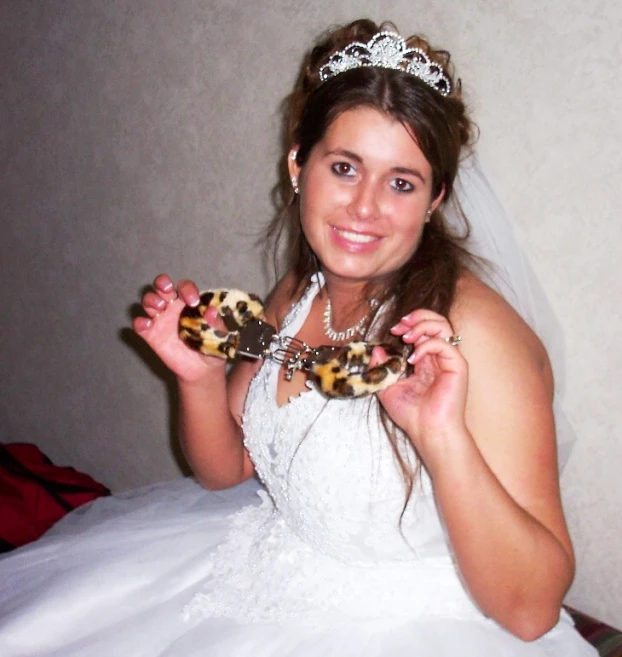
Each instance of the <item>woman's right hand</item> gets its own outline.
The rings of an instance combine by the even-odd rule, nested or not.
[[[178,336],[178,323],[181,312],[185,305],[196,306],[199,302],[199,290],[191,280],[181,280],[176,288],[168,274],[161,274],[153,281],[153,290],[146,292],[142,299],[142,306],[147,316],[136,317],[133,321],[133,328],[149,345],[173,373],[184,382],[197,383],[218,369],[224,370],[226,361],[210,356],[206,356],[187,347]],[[217,312],[211,307],[205,317],[210,326],[222,328]]]

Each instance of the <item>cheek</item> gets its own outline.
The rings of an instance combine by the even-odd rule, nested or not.
[[[396,231],[404,236],[408,239],[420,235],[425,225],[426,213],[428,204],[424,198],[418,197],[413,199],[407,199],[394,204],[392,210],[393,224]]]
[[[301,189],[300,202],[300,209],[301,223],[304,231],[312,230],[327,221],[336,209],[343,205],[343,201],[338,192],[321,181],[316,179],[310,178]]]
[[[300,227],[302,232],[312,249],[317,248],[317,236],[319,233],[320,222],[318,218],[318,211],[316,205],[316,199],[311,195],[301,195],[300,202]]]
[[[413,253],[417,250],[421,241],[425,227],[425,211],[418,207],[416,210],[416,218],[412,219],[413,211],[411,208],[411,219],[400,221],[394,225],[396,237],[400,240],[400,250],[404,255],[404,259],[408,260]]]

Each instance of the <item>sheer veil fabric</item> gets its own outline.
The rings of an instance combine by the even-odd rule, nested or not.
[[[465,233],[460,208],[470,223],[471,231],[465,245],[471,253],[486,260],[489,265],[477,270],[477,274],[500,293],[520,314],[533,329],[545,345],[551,361],[555,378],[555,396],[554,407],[557,435],[559,468],[561,472],[566,464],[576,439],[576,435],[567,418],[562,405],[565,385],[565,356],[563,331],[541,286],[519,243],[513,223],[507,211],[496,194],[477,155],[473,153],[461,163],[454,191],[454,199],[444,210],[450,226],[459,234]]]

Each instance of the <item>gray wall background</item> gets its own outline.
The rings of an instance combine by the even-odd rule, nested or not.
[[[159,271],[196,279],[203,286],[238,286],[264,294],[272,280],[254,241],[273,212],[268,193],[276,178],[280,100],[292,86],[301,56],[311,39],[330,24],[364,16],[393,20],[404,33],[421,32],[452,51],[481,134],[479,150],[523,236],[526,250],[566,330],[567,376],[566,408],[580,439],[561,478],[566,508],[577,551],[578,574],[568,602],[622,627],[621,477],[622,369],[620,282],[622,102],[620,78],[622,8],[615,0],[524,2],[394,0],[389,10],[372,0],[227,2],[211,0],[4,0],[0,5],[0,61],[2,109],[0,123],[0,249],[2,272],[0,441],[34,441],[57,462],[85,470],[117,491],[181,475],[174,439],[174,404],[171,381],[128,329],[132,305]]]

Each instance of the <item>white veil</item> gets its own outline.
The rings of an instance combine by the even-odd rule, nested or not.
[[[470,252],[487,260],[492,266],[490,271],[477,273],[505,297],[535,331],[545,345],[552,363],[556,385],[554,408],[557,433],[559,471],[565,466],[576,438],[562,407],[562,402],[565,385],[565,354],[562,329],[537,278],[520,246],[508,213],[496,195],[489,182],[476,155],[471,155],[462,162],[455,186],[454,195],[469,222],[472,231],[465,245]],[[450,202],[444,212],[450,226],[459,233],[463,224],[459,210],[455,203]]]

